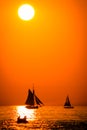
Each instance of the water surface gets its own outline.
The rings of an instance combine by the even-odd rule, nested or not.
[[[26,106],[1,106],[0,109],[0,130],[34,130],[32,129],[39,130],[72,130],[87,130],[87,106],[77,106],[73,109],[65,109],[61,106],[44,106],[37,109],[28,109],[24,107]],[[28,123],[21,123],[19,124],[16,122],[19,115],[22,117],[27,116]]]

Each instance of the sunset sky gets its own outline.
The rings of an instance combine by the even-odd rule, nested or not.
[[[33,87],[33,82],[34,84],[35,91],[40,99],[47,105],[63,105],[65,101],[67,94],[70,96],[71,101],[73,105],[87,105],[87,46],[87,18],[86,20],[87,12],[87,0],[13,0],[15,1],[9,0],[4,0],[0,2],[0,105],[16,105],[24,104],[27,96],[28,89]],[[25,21],[21,20],[18,16],[18,9],[21,5],[26,3],[31,4],[35,10],[35,15],[33,19],[29,21]]]

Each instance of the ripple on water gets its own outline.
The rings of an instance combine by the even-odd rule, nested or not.
[[[47,106],[40,108],[39,109],[34,111],[35,110],[29,111],[31,110],[25,110],[24,107],[20,106],[22,107],[14,106],[16,107],[11,106],[13,107],[0,107],[0,130],[35,130],[33,129],[38,130],[87,130],[87,107],[76,107],[73,109],[67,110],[62,107],[57,107],[49,106],[49,107]],[[16,122],[17,116],[18,118],[18,113],[23,114],[21,115],[27,114],[28,116],[28,123],[24,124],[23,123],[19,124]]]
[[[56,129],[61,130],[87,130],[87,122],[77,121],[55,121],[51,120],[43,121],[38,120],[36,121],[31,121],[25,124],[22,123],[18,124],[13,120],[4,120],[0,121],[0,130],[28,130],[32,129],[39,130],[58,130]]]

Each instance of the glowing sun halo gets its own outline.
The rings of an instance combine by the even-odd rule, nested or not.
[[[27,4],[25,4],[21,5],[18,9],[18,15],[21,19],[26,21],[32,19],[33,18],[35,13],[34,9],[31,5]]]

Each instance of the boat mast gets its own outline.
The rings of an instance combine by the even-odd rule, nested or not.
[[[34,85],[33,83],[33,95],[34,101],[34,105],[36,105],[35,96]]]

